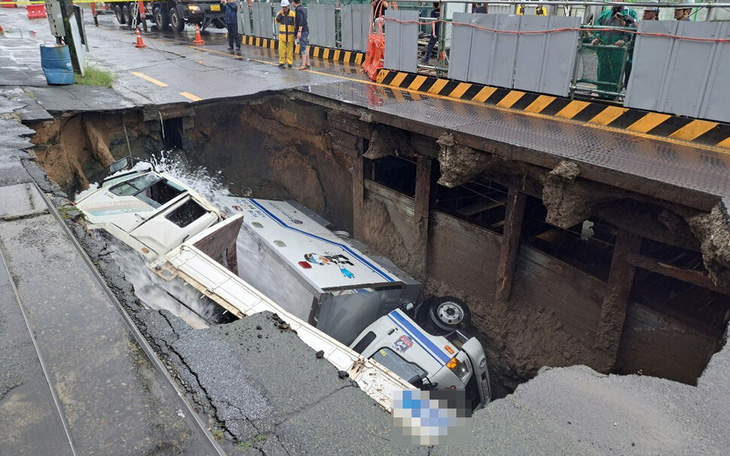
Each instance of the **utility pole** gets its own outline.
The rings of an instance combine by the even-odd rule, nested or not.
[[[62,43],[68,45],[70,53],[73,68],[75,72],[80,73],[81,69],[79,62],[77,51],[72,35],[71,20],[74,20],[73,5],[73,0],[46,0],[46,8],[49,13],[48,19],[52,34],[56,36],[57,44]]]

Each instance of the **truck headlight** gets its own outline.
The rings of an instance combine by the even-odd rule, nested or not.
[[[466,379],[467,379],[470,373],[468,367],[465,363],[460,362],[456,357],[453,357],[446,365],[462,382],[466,383]]]
[[[188,10],[192,12],[196,12],[196,13],[201,11],[201,10],[200,6],[196,5],[188,5]]]

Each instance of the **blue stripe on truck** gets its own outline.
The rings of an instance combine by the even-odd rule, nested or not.
[[[385,280],[389,282],[395,282],[395,280],[383,271],[358,254],[345,244],[340,243],[324,238],[315,235],[288,225],[264,207],[254,199],[249,199],[254,205],[265,213],[280,225],[286,228],[333,245],[339,246],[362,263],[366,265]]]
[[[438,362],[441,362],[444,366],[451,358],[437,346],[417,327],[409,321],[398,311],[394,311],[388,314],[388,316],[395,324],[406,332],[410,336],[428,353]]]

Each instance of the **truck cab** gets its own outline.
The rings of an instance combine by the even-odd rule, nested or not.
[[[485,353],[478,340],[457,329],[444,334],[429,334],[400,308],[377,320],[367,327],[350,347],[365,358],[378,362],[418,388],[426,390],[434,389],[464,391],[468,408],[472,410],[485,406],[491,398],[491,393]]]

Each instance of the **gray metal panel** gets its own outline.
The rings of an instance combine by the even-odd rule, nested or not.
[[[695,117],[699,116],[701,103],[703,98],[712,65],[712,59],[717,43],[680,40],[675,40],[670,71],[671,77],[664,88],[662,99],[663,103],[659,107],[660,112],[673,113]],[[687,37],[714,38],[717,31],[723,24],[716,23],[679,21],[678,24],[677,35]],[[728,80],[724,80],[726,90],[728,90]]]
[[[634,50],[632,70],[627,89],[624,106],[650,110],[656,110],[667,73],[674,40],[662,37],[639,34],[636,39]],[[678,22],[674,21],[639,21],[638,32],[665,34],[675,34]]]
[[[706,90],[711,89],[707,84],[714,64],[718,63],[714,58],[717,49],[722,44],[704,41],[698,41],[676,40],[674,47],[675,55],[673,60],[672,77],[668,82],[664,95],[664,104],[660,107],[662,112],[675,113],[699,118],[703,98]],[[694,22],[680,21],[677,28],[677,35],[698,38],[716,38],[721,29],[726,28],[725,24],[717,22]],[[726,93],[729,89],[728,84],[730,80],[724,79],[723,86]]]
[[[307,8],[308,20],[310,32],[310,44],[329,47],[335,47],[335,6],[332,4],[318,4],[310,3]]]
[[[244,35],[252,35],[252,26],[250,10],[249,6],[247,1],[243,0],[238,0],[238,19],[239,33],[242,33]]]
[[[473,49],[483,49],[479,52],[491,51],[491,57],[485,71],[484,83],[491,85],[508,88],[513,87],[514,70],[517,53],[518,35],[483,31],[479,31],[479,34],[484,33],[485,39],[483,46],[480,40],[472,45]],[[521,16],[505,15],[487,15],[492,17],[493,23],[492,29],[518,31]],[[477,81],[481,69],[477,65],[472,72],[472,76]]]
[[[471,53],[474,28],[462,24],[475,23],[477,14],[459,13],[454,13],[452,27],[451,46],[448,75],[450,79],[465,81],[469,81],[469,67],[471,60]]]
[[[728,87],[728,81],[730,81],[730,44],[726,43],[722,43],[717,45],[716,53],[713,59],[714,63],[713,70],[708,81],[700,117],[708,119],[718,120],[726,122],[730,122],[730,90]],[[718,34],[718,38],[730,39],[730,24],[724,23]]]
[[[276,38],[275,30],[278,31],[278,27],[274,27],[273,3],[257,2],[253,2],[251,6],[253,14],[253,35],[256,36],[266,38]]]
[[[540,31],[574,27],[577,31],[566,31],[551,33],[523,34],[519,36],[513,87],[518,89],[560,96],[568,96],[576,58],[577,54],[579,18],[547,16],[521,16],[520,31]]]
[[[722,121],[730,121],[730,92],[727,88],[727,82],[730,78],[730,44],[717,42],[681,40],[662,36],[639,35],[635,47],[633,67],[624,106]],[[696,38],[727,38],[730,34],[727,23],[711,22],[642,21],[639,25],[639,32],[668,34]]]
[[[413,72],[417,72],[418,32],[418,25],[416,22],[419,16],[419,11],[402,11],[388,10],[385,15],[386,19],[385,24],[385,47],[384,66],[388,69],[402,71]],[[411,21],[414,23],[402,23],[391,20],[387,20],[388,17],[400,21]]]
[[[341,14],[342,48],[348,50],[366,51],[370,9],[369,5],[348,4],[350,5],[342,5]]]

